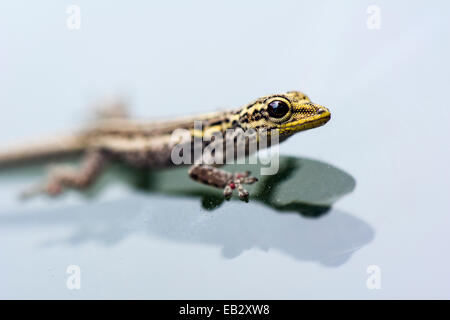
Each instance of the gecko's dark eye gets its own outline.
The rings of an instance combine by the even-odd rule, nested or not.
[[[268,104],[268,112],[270,117],[277,118],[281,118],[285,116],[289,111],[289,106],[284,102],[280,100],[274,100]]]

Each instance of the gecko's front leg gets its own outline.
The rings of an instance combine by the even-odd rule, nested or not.
[[[204,184],[218,188],[223,189],[223,193],[226,199],[230,198],[234,189],[237,189],[240,199],[247,200],[249,195],[248,191],[244,189],[243,184],[252,184],[259,180],[255,177],[251,176],[249,171],[242,173],[230,173],[224,170],[219,169],[210,165],[202,164],[196,164],[191,166],[189,172],[189,176],[193,179]]]
[[[106,157],[101,151],[88,151],[82,163],[79,168],[66,165],[59,165],[52,167],[46,180],[42,183],[33,188],[22,193],[22,197],[29,197],[38,194],[43,193],[51,196],[55,196],[63,192],[65,188],[83,189],[89,187],[95,180],[98,177],[102,170],[106,161]]]

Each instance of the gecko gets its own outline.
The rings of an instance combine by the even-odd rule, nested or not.
[[[250,138],[238,139],[236,135],[227,136],[226,133],[235,130],[242,133],[253,132],[253,137],[259,140],[263,133],[267,135],[278,135],[277,143],[281,143],[296,133],[321,126],[330,121],[331,113],[327,108],[312,102],[307,95],[298,91],[289,91],[285,93],[263,96],[239,108],[214,112],[196,116],[160,121],[131,119],[121,108],[105,114],[94,122],[72,133],[9,148],[0,151],[0,168],[35,160],[43,160],[70,155],[84,155],[78,167],[61,164],[52,167],[43,181],[22,193],[26,197],[38,194],[56,196],[69,189],[85,189],[92,185],[110,162],[118,161],[137,168],[157,169],[174,167],[173,154],[175,149],[181,145],[193,145],[194,141],[199,140],[202,151],[214,145],[216,149],[225,148],[225,144],[243,148],[247,157],[262,148],[272,147],[270,143],[263,146],[257,142],[257,148],[249,148]],[[221,189],[225,198],[229,199],[236,189],[240,199],[248,201],[249,194],[243,185],[257,183],[257,179],[249,171],[232,173],[219,168],[225,162],[211,161],[216,159],[194,159],[188,171],[189,177],[198,182]],[[174,139],[175,130],[182,130],[188,134]],[[221,135],[225,139],[210,139]],[[226,157],[226,152],[222,152],[219,157]],[[200,130],[194,123],[200,124]]]

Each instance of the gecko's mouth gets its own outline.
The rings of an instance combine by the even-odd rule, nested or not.
[[[326,109],[320,113],[309,120],[304,119],[300,120],[291,122],[284,125],[283,125],[281,129],[287,133],[290,133],[302,131],[314,128],[319,127],[327,123],[331,118],[331,113]]]
[[[302,126],[304,127],[303,130],[309,129],[321,126],[325,124],[331,119],[331,115],[330,112],[325,112],[327,113],[323,113],[320,118],[316,119],[307,122]]]

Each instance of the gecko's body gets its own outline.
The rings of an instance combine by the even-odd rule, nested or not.
[[[146,168],[164,168],[174,166],[173,156],[174,148],[188,144],[194,146],[194,139],[200,139],[202,149],[209,148],[215,143],[215,147],[226,148],[225,144],[233,144],[236,150],[243,147],[247,156],[252,152],[249,148],[249,139],[239,139],[226,135],[227,130],[235,129],[241,132],[255,132],[257,141],[263,133],[270,135],[276,132],[280,142],[297,132],[321,126],[330,119],[330,112],[325,108],[310,101],[308,97],[296,90],[287,93],[262,97],[245,106],[235,110],[211,113],[195,117],[159,122],[149,122],[133,120],[126,117],[105,118],[77,133],[67,136],[56,137],[52,140],[0,152],[0,166],[41,158],[68,154],[85,153],[85,159],[78,169],[66,166],[60,166],[52,169],[46,181],[37,188],[33,189],[31,193],[40,192],[55,196],[67,188],[85,188],[91,184],[109,161],[122,161],[132,166]],[[248,193],[241,185],[254,183],[256,179],[250,176],[249,172],[232,174],[217,168],[218,164],[192,158],[193,164],[189,170],[189,175],[195,180],[224,190],[225,197],[231,196],[233,189],[237,189],[241,198],[246,200]],[[174,132],[178,129],[183,129],[186,134],[174,139]],[[210,138],[218,135],[224,136],[221,141]]]

